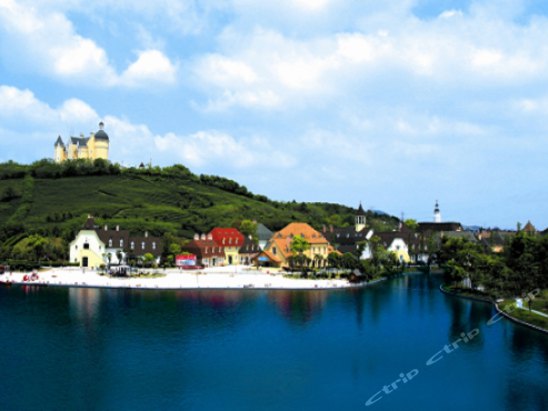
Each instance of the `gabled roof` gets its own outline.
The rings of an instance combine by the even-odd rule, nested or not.
[[[263,224],[258,222],[256,232],[259,241],[269,241],[273,234],[273,232],[269,229]]]
[[[207,239],[203,240],[199,239],[197,240],[193,240],[183,247],[184,250],[190,251],[202,258],[207,257],[224,257],[224,252],[222,247],[215,243],[215,241]]]

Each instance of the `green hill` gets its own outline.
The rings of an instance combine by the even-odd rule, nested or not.
[[[94,216],[98,224],[119,225],[134,232],[147,230],[156,235],[170,235],[180,238],[191,238],[195,232],[207,232],[215,226],[238,226],[242,220],[249,219],[261,222],[273,230],[279,229],[292,221],[305,221],[319,229],[324,225],[352,225],[355,209],[341,205],[324,203],[273,202],[264,196],[252,194],[244,187],[233,181],[221,177],[201,175],[195,175],[183,166],[125,169],[98,159],[93,163],[82,161],[72,161],[57,165],[46,159],[29,165],[21,165],[11,162],[0,164],[0,239],[4,253],[20,239],[33,234],[70,241],[83,224],[89,213]],[[393,228],[397,222],[396,218],[370,213],[368,222],[379,229]]]

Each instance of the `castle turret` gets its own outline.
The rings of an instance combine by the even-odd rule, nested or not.
[[[67,159],[67,153],[66,148],[61,138],[61,136],[58,136],[58,138],[55,143],[54,146],[54,159],[56,163],[60,163]]]
[[[442,222],[441,213],[439,208],[439,204],[437,200],[436,200],[434,212],[434,222],[436,223],[440,223]]]
[[[93,150],[90,154],[91,159],[96,159],[100,158],[103,159],[108,160],[109,150],[109,138],[108,134],[104,130],[104,123],[100,121],[99,126],[99,131],[96,132],[93,138]]]
[[[355,216],[355,228],[356,232],[359,232],[363,230],[366,226],[366,214],[362,206],[361,201]]]

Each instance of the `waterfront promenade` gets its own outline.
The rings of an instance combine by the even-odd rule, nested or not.
[[[261,289],[327,289],[351,287],[356,286],[343,279],[299,279],[283,277],[283,274],[264,269],[258,270],[242,266],[228,266],[226,267],[214,267],[196,271],[182,271],[175,269],[149,271],[158,273],[157,276],[123,277],[111,277],[92,270],[84,270],[80,268],[57,268],[37,272],[38,279],[24,281],[25,276],[30,277],[29,273],[16,272],[0,275],[0,282],[22,285],[111,288],[162,289],[240,289],[248,288]]]

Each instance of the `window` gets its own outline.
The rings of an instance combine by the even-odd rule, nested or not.
[[[131,241],[130,246],[131,249],[133,250],[135,248],[135,244],[134,241]]]
[[[276,255],[277,254],[277,250],[276,247],[273,247],[272,250],[273,255]]]
[[[144,240],[141,244],[141,247],[143,251],[145,248],[145,243]]]
[[[89,243],[84,243],[83,248],[87,250],[90,248]]]
[[[152,249],[155,250],[156,250],[156,242],[153,242],[152,245]]]
[[[113,246],[113,241],[111,237],[108,242],[109,249],[110,248]]]
[[[124,240],[122,239],[120,239],[120,248],[123,248],[124,246]]]

